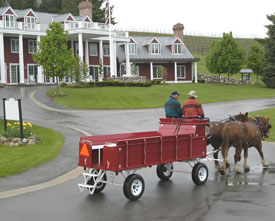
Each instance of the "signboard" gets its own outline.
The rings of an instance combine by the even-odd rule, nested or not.
[[[12,98],[5,100],[5,108],[6,120],[12,120],[19,121],[19,111],[18,100],[13,99],[15,98]]]

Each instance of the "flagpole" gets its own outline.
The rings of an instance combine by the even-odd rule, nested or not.
[[[114,67],[113,62],[114,58],[113,57],[113,46],[111,32],[112,31],[111,28],[111,15],[110,0],[109,0],[108,7],[108,12],[109,16],[108,14],[109,24],[109,39],[110,55],[110,72],[111,78],[114,74]]]

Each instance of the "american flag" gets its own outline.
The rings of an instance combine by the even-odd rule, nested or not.
[[[105,13],[105,24],[108,25],[109,21],[109,0],[106,0]]]

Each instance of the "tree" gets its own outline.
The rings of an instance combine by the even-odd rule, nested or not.
[[[6,4],[5,5],[5,0],[0,0],[0,7],[4,7]]]
[[[105,23],[105,4],[103,9],[102,7],[101,9],[102,4],[106,1],[102,0],[93,0],[91,1],[93,6],[92,21],[94,22]],[[113,16],[113,10],[114,6],[110,6],[111,23],[114,24],[116,24],[115,19]]]
[[[10,0],[8,1],[10,5],[13,9],[22,9],[33,8],[31,9],[35,10],[37,5],[37,1],[35,0]]]
[[[42,12],[55,13],[62,13],[62,0],[43,0],[39,5],[37,10]]]
[[[70,76],[72,80],[73,80],[77,83],[83,82],[87,79],[88,75],[88,69],[89,71],[88,65],[80,60],[79,56],[77,56],[74,58],[74,62],[70,70],[69,76]]]
[[[210,53],[207,57],[207,66],[208,70],[218,74],[227,73],[228,77],[228,84],[229,82],[229,75],[240,72],[241,66],[244,60],[244,53],[242,49],[238,46],[235,40],[232,35],[232,32],[228,33],[223,33],[223,37],[221,40],[211,44],[211,49]]]
[[[265,53],[264,49],[260,47],[257,45],[251,45],[250,49],[247,56],[247,67],[253,70],[253,74],[254,72],[257,76],[257,84],[258,82],[258,75],[262,75],[263,73],[264,64],[265,58]]]
[[[33,55],[34,60],[38,65],[43,67],[45,75],[49,77],[56,77],[57,81],[56,80],[57,90],[57,97],[59,94],[59,80],[65,77],[73,64],[74,60],[71,48],[69,51],[67,44],[68,39],[67,35],[68,33],[64,31],[60,23],[53,22],[49,25],[49,29],[46,31],[47,35],[41,38],[41,42],[38,42],[38,52]]]
[[[82,0],[62,0],[62,13],[70,13],[74,15],[78,15],[79,13],[78,6],[81,1]]]
[[[270,88],[275,88],[275,14],[271,15],[268,15],[267,17],[271,22],[271,24],[267,26],[268,30],[265,47],[265,59],[264,74],[262,79],[266,86]]]

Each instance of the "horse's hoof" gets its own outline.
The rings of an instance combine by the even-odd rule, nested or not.
[[[248,167],[246,168],[244,168],[244,172],[248,173],[250,170],[250,168]]]
[[[239,170],[235,170],[236,175],[237,174],[241,174],[241,171]]]
[[[221,169],[219,170],[221,171],[219,171],[221,175],[225,175],[225,171]]]
[[[226,163],[226,168],[230,168],[230,164],[228,163]]]
[[[262,166],[264,167],[262,168],[266,169],[270,166],[267,164]]]

